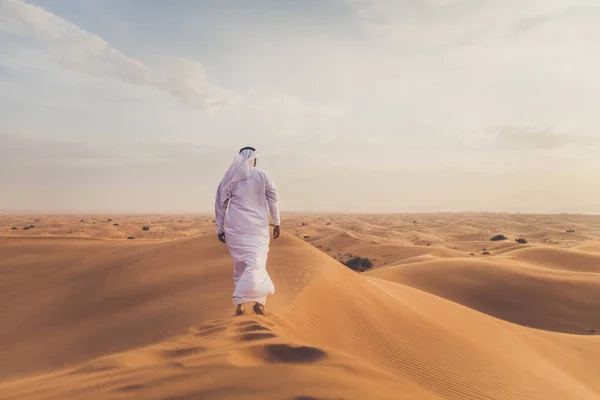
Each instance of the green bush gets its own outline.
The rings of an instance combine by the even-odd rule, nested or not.
[[[496,241],[507,240],[507,237],[501,234],[498,234],[491,238],[490,237],[490,241]]]
[[[363,272],[373,267],[372,261],[367,258],[363,258],[355,256],[347,260],[344,264],[345,265],[354,271]]]
[[[516,242],[522,244],[526,244],[529,242],[526,239],[522,238],[519,238],[515,239]]]

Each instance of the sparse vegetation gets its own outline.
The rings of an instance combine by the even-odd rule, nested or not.
[[[18,228],[16,227],[12,227],[11,230],[18,230]]]
[[[35,228],[35,226],[33,225],[27,225],[29,226],[25,226],[23,229],[23,230],[27,230]]]
[[[151,228],[149,226],[143,226],[143,231],[147,231]]]
[[[498,234],[489,239],[491,240],[489,241],[498,241],[507,240],[507,237],[505,235],[501,234]]]
[[[491,253],[487,251],[484,251],[483,250],[482,255],[491,255]]]
[[[352,257],[347,260],[344,264],[345,265],[354,271],[363,272],[373,267],[372,261],[367,258],[356,257]]]
[[[515,239],[516,242],[522,244],[526,244],[529,242],[526,239],[522,238],[519,238]]]
[[[106,222],[112,222],[112,219],[110,218],[106,220],[108,221]]]
[[[119,224],[118,223],[114,223],[113,226],[119,226]]]
[[[128,236],[127,238],[128,240],[132,240],[136,238],[133,236]]]
[[[570,229],[565,232],[569,233],[575,233],[575,230],[574,229]]]
[[[308,235],[304,235],[303,237],[304,239],[308,239],[311,237]]]

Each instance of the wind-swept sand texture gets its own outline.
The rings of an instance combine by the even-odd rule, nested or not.
[[[268,265],[278,292],[268,302],[268,316],[233,317],[231,263],[226,248],[217,242],[210,216],[76,216],[0,216],[0,358],[0,399],[528,399],[600,399],[600,250],[599,246],[600,218],[588,216],[551,216],[466,214],[384,216],[287,216],[282,238],[273,242]],[[377,259],[375,268],[365,274],[354,273],[333,258],[344,259],[350,254]],[[488,239],[498,232],[507,235],[510,240],[491,243]],[[517,236],[536,237],[524,246],[513,241]],[[31,224],[36,227],[23,232],[22,227]]]

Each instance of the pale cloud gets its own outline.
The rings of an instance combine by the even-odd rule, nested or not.
[[[342,105],[336,104],[326,104],[321,107],[320,110],[323,114],[330,116],[342,116],[346,113],[345,109]]]
[[[559,131],[550,127],[514,126],[498,126],[484,129],[463,135],[463,140],[466,145],[474,148],[492,146],[501,148],[506,147],[510,149],[552,150],[570,146],[581,148],[600,145],[600,137],[568,133]]]
[[[193,161],[212,159],[212,155],[217,154],[221,156],[229,153],[222,148],[211,146],[202,146],[191,143],[175,143],[167,141],[123,141],[118,144],[94,143],[84,139],[68,140],[41,136],[27,132],[18,133],[0,133],[0,165],[13,168],[24,167],[100,167],[104,166],[117,167],[175,164]]]
[[[176,97],[186,105],[213,113],[236,97],[232,91],[222,89],[208,80],[204,67],[201,63],[182,59],[165,79],[158,77],[156,72],[142,62],[124,54],[96,35],[80,28],[74,24],[44,9],[21,0],[0,0],[0,30],[10,34],[31,39],[41,46],[63,67],[93,76],[118,80],[127,84],[148,85]]]

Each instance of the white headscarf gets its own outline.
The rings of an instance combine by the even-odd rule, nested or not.
[[[250,175],[250,169],[253,165],[254,159],[258,158],[258,152],[250,149],[243,149],[234,159],[234,160],[226,172],[220,184],[220,191],[221,199],[225,199],[230,198],[231,187],[232,183],[247,179]]]

